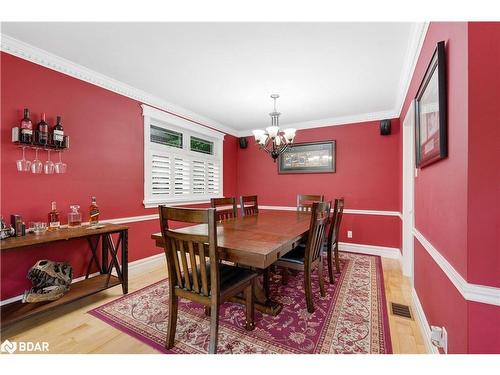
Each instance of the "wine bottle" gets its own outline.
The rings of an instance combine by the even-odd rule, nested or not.
[[[63,127],[61,123],[61,116],[57,116],[56,124],[55,125],[53,129],[53,137],[54,143],[56,147],[63,147],[64,136],[64,132]]]
[[[49,226],[48,230],[55,230],[59,229],[60,225],[59,213],[56,208],[56,202],[52,202],[51,205],[51,210],[48,215],[48,218]]]
[[[45,113],[41,113],[41,119],[37,126],[38,134],[38,143],[42,145],[46,145],[48,142],[48,125],[45,120]]]
[[[21,133],[21,142],[24,143],[32,143],[33,129],[32,123],[30,119],[30,113],[28,108],[24,108],[24,116],[20,123]]]
[[[91,204],[89,208],[89,225],[97,225],[99,221],[99,209],[96,202],[96,197],[92,196],[91,199]]]

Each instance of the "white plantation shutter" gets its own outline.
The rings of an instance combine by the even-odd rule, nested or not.
[[[191,181],[190,174],[191,176],[190,167],[190,163],[187,159],[180,157],[173,157],[174,163],[173,175],[174,183],[174,195],[177,197],[185,195],[189,195],[191,192],[190,185],[191,187]]]
[[[219,188],[220,182],[220,169],[218,163],[219,162],[207,162],[207,190],[208,194],[218,194],[220,190]]]
[[[142,105],[144,118],[144,205],[149,208],[161,204],[207,201],[211,198],[222,196],[222,165],[223,149],[222,144],[224,137],[222,133],[202,127],[195,127],[192,122],[187,123],[178,117],[169,115],[156,109]]]
[[[197,160],[192,160],[192,178],[193,194],[198,195],[202,195],[206,194],[207,190],[206,186],[207,182],[207,178],[206,163],[205,161]]]
[[[170,195],[171,191],[171,161],[168,155],[157,152],[152,152],[151,157],[151,193],[153,197],[157,197],[166,196]]]

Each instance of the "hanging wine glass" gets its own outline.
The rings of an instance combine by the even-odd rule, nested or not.
[[[17,170],[21,172],[26,172],[30,171],[31,167],[31,161],[25,159],[25,147],[22,147],[22,159],[16,161]]]
[[[41,173],[43,168],[43,164],[38,158],[38,148],[36,148],[35,151],[35,159],[31,165],[31,169],[32,173],[36,174],[40,174]]]
[[[62,162],[62,154],[60,150],[59,153],[59,163],[58,161],[55,165],[55,172],[59,174],[66,173],[67,168],[67,164]]]
[[[51,151],[49,148],[47,151],[48,155],[48,159],[45,163],[44,168],[44,173],[47,174],[53,174],[55,169],[55,164],[51,161],[50,157],[50,153]]]

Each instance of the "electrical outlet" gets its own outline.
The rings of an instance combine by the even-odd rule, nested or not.
[[[350,231],[347,231],[347,236],[348,238],[352,238],[352,231],[348,230]]]
[[[446,327],[443,327],[431,326],[431,340],[432,344],[439,348],[442,348],[447,355],[447,332],[445,328]]]

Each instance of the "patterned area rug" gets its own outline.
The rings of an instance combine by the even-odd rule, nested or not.
[[[303,274],[290,275],[288,285],[282,287],[279,275],[272,275],[271,296],[283,304],[283,311],[275,317],[255,312],[255,331],[249,332],[244,329],[244,306],[233,303],[226,303],[221,307],[218,346],[218,353],[373,353],[377,354],[392,353],[381,263],[381,257],[343,252],[341,256],[341,272],[332,286],[325,277],[326,297],[320,297],[318,280],[315,272],[313,278],[313,286],[315,313],[307,313],[303,284]],[[203,306],[180,298],[175,347],[169,351],[164,348],[167,328],[168,290],[166,279],[156,283],[90,311],[91,314],[162,352],[169,353],[190,354],[207,353],[209,334],[209,318],[205,316]],[[325,263],[324,275],[328,275]]]

